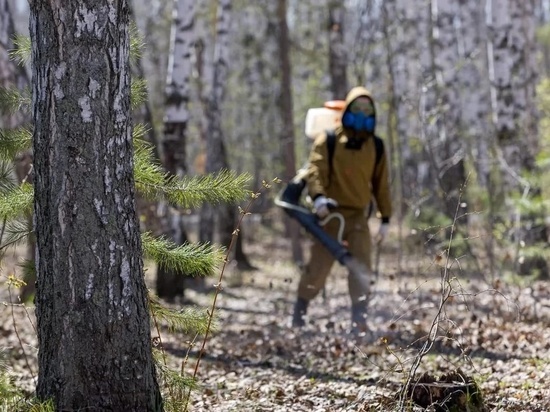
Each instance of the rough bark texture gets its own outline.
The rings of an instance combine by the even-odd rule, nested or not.
[[[37,394],[41,399],[54,398],[57,410],[116,411],[159,411],[162,406],[153,363],[146,287],[144,282],[139,225],[135,210],[129,89],[130,91],[128,20],[127,1],[48,2],[31,0],[30,30],[32,43],[33,98],[35,170],[35,211],[37,242],[37,285],[36,306],[39,348],[39,370]]]

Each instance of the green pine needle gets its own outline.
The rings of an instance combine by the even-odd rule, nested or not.
[[[14,190],[17,185],[15,182],[15,176],[13,168],[13,163],[8,161],[0,160],[0,193],[5,193]]]
[[[31,40],[29,36],[20,35],[16,35],[13,40],[15,48],[9,51],[9,55],[10,59],[21,65],[26,65],[30,61],[32,50]]]
[[[25,127],[13,129],[0,129],[0,159],[5,160],[11,160],[18,154],[30,149],[32,145],[32,131]]]
[[[147,99],[147,84],[145,79],[135,79],[131,81],[131,88],[130,92],[131,100],[131,105],[132,109],[134,109],[145,102]]]
[[[165,199],[171,203],[185,207],[196,207],[206,202],[211,203],[220,203],[224,202],[235,203],[249,198],[252,192],[246,188],[252,177],[248,173],[238,174],[233,171],[222,171],[216,174],[200,176],[186,176],[182,177],[170,176],[161,165],[154,161],[152,144],[139,139],[148,131],[144,126],[137,126],[134,130],[134,175],[137,190],[145,197],[151,200]]]
[[[22,110],[28,110],[31,104],[31,93],[29,89],[26,89],[22,92],[17,89],[11,88],[0,87],[0,113],[8,114],[12,114],[18,112]]]
[[[234,203],[249,198],[251,191],[245,188],[251,179],[250,175],[246,173],[240,175],[232,171],[222,171],[217,174],[198,176],[186,176],[182,177],[168,176],[161,166],[152,163],[143,151],[136,150],[134,172],[137,190],[145,197],[151,199],[165,199],[171,203],[185,207],[196,207],[205,202],[212,203],[219,203],[223,202]]]
[[[141,33],[135,22],[131,22],[129,27],[130,43],[130,58],[132,62],[135,62],[141,58],[143,50],[145,46],[144,36]]]
[[[149,232],[141,234],[144,257],[154,260],[159,266],[182,274],[194,276],[207,276],[212,274],[217,267],[223,260],[223,248],[216,249],[211,244],[205,243],[186,243],[182,245],[178,245],[164,238],[155,238]]]
[[[0,196],[0,219],[5,219],[9,221],[21,216],[32,213],[34,193],[32,185],[25,183],[12,190]]]
[[[29,219],[18,220],[16,219],[7,222],[3,232],[2,242],[0,246],[0,250],[5,248],[9,246],[16,245],[23,241],[27,241],[28,237],[32,232],[32,228]]]
[[[145,135],[149,132],[150,128],[142,123],[137,123],[139,124],[134,125],[132,133],[133,141],[135,148],[144,148],[151,145],[150,143],[144,140]],[[152,151],[152,146],[151,149]]]
[[[165,324],[171,333],[175,332],[190,333],[204,335],[206,332],[208,321],[208,313],[203,309],[188,307],[178,310],[173,310],[161,305],[157,300],[150,299],[150,309],[156,320],[161,324]],[[210,330],[215,329],[215,326],[211,325]]]

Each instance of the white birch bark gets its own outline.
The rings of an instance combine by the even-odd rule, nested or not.
[[[228,169],[228,162],[222,122],[222,111],[226,93],[226,85],[228,78],[230,47],[229,37],[231,22],[231,0],[220,0],[218,3],[216,19],[216,29],[211,87],[207,102],[207,125],[206,148],[206,173],[216,173],[224,169]],[[211,205],[204,205],[201,212],[201,225],[199,238],[203,241],[212,241],[214,237],[215,217],[215,208]],[[220,243],[225,246],[229,246],[233,229],[232,206],[224,206],[220,208],[220,233]]]
[[[186,157],[186,133],[190,115],[188,104],[190,100],[191,90],[190,84],[193,68],[193,57],[195,41],[194,35],[195,8],[196,0],[175,0],[174,5],[169,58],[165,93],[166,97],[164,123],[165,127],[163,139],[163,152],[164,164],[171,173],[178,176],[182,176],[187,172]]]
[[[174,0],[173,4],[171,34],[165,94],[164,132],[162,138],[163,165],[170,174],[181,177],[187,173],[187,134],[190,117],[189,104],[191,97],[191,89],[190,85],[193,67],[193,59],[195,40],[194,26],[196,0]],[[160,202],[158,209],[158,214],[161,218],[164,234],[169,236],[175,244],[182,245],[188,240],[187,234],[181,213],[164,202]],[[171,301],[177,296],[183,296],[185,274],[159,266],[157,270],[156,289],[158,297]]]
[[[406,199],[413,204],[417,202],[413,198],[420,196],[423,191],[421,187],[424,178],[419,172],[418,164],[420,156],[412,152],[410,143],[419,137],[420,126],[417,112],[419,91],[418,87],[421,80],[419,69],[419,59],[417,46],[418,32],[417,26],[419,18],[413,3],[403,0],[392,0],[383,2],[383,19],[388,71],[390,79],[391,106],[395,112],[396,127],[395,148],[399,181],[401,188],[401,199]]]
[[[186,123],[190,118],[187,104],[190,94],[190,83],[192,72],[194,41],[194,25],[196,1],[192,0],[174,0],[173,20],[171,32],[170,51],[167,74],[165,116],[164,123]]]
[[[459,91],[457,87],[457,71],[459,64],[457,42],[456,20],[458,12],[458,2],[454,0],[435,0],[432,4],[432,12],[434,24],[434,69],[438,98],[438,116],[440,120],[438,133],[442,148],[438,174],[439,173],[445,192],[453,199],[458,199],[458,192],[463,183],[463,164],[465,152],[465,142],[461,135],[461,109]],[[457,205],[449,204],[453,213]]]

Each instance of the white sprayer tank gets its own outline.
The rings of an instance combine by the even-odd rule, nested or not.
[[[308,109],[305,121],[305,133],[308,138],[314,139],[319,134],[327,130],[332,130],[340,124],[343,109],[345,102],[340,100],[331,101],[325,102],[324,107]]]

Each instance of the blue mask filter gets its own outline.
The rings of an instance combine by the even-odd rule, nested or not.
[[[361,131],[374,132],[376,123],[376,119],[374,115],[368,115],[368,116],[361,112],[355,113],[349,112],[351,111],[346,111],[342,119],[342,123],[344,127],[353,129],[357,131]]]

